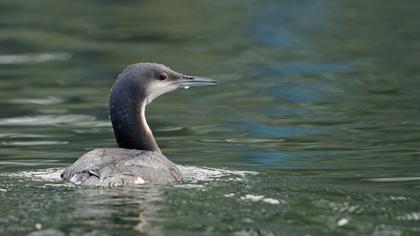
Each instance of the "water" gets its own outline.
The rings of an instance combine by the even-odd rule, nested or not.
[[[0,235],[343,235],[418,235],[420,231],[420,71],[419,67],[420,5],[418,1],[283,1],[184,1],[72,1],[65,4],[55,1],[0,1]],[[116,147],[107,112],[108,92],[115,78],[124,67],[135,62],[161,62],[180,72],[200,75],[219,80],[220,85],[176,91],[158,98],[148,107],[147,116],[159,144],[166,155],[180,166],[184,174],[184,180],[176,185],[110,189],[80,188],[61,182],[58,177],[61,170],[93,147]]]

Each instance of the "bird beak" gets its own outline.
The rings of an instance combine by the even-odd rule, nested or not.
[[[219,83],[218,81],[211,79],[203,77],[195,76],[189,76],[183,75],[181,79],[174,83],[179,86],[177,87],[189,88],[187,87],[200,86],[215,85]]]

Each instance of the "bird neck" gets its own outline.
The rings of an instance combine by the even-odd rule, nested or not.
[[[122,78],[117,80],[111,90],[109,112],[116,140],[120,148],[156,151],[161,152],[148,125],[146,120],[145,113],[146,101],[145,103],[146,94],[145,90],[135,79],[129,78]]]

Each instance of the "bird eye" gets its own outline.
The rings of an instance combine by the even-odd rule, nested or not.
[[[159,76],[159,80],[163,80],[167,79],[167,75],[165,74],[160,74]]]

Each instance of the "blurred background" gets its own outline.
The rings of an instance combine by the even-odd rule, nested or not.
[[[420,92],[420,1],[338,1],[320,0],[278,1],[274,0],[180,1],[47,1],[12,1],[0,0],[0,173],[0,234],[46,234],[33,227],[37,222],[55,235],[68,234],[112,235],[116,234],[245,235],[417,235],[420,231],[420,172]],[[108,97],[113,81],[126,66],[138,62],[159,62],[183,73],[200,75],[219,80],[220,85],[172,92],[157,99],[147,109],[148,121],[165,155],[178,164],[187,166],[219,168],[259,172],[239,182],[226,181],[186,182],[182,188],[171,187],[118,191],[84,190],[13,177],[13,173],[66,167],[88,150],[99,147],[116,147],[108,115]],[[263,195],[278,200],[277,204],[247,201],[240,198],[247,194]],[[149,212],[144,205],[153,206],[153,213],[148,213],[148,227],[138,229],[139,212]],[[143,203],[144,191],[151,195],[152,202]],[[235,197],[224,197],[233,192]]]

